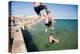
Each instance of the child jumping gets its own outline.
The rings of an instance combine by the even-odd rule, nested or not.
[[[45,31],[46,33],[48,29],[50,26],[53,30],[54,29],[54,25],[53,24],[57,22],[55,21],[53,15],[52,17],[51,12],[49,12],[48,15],[44,14],[43,15],[45,23],[46,28]]]
[[[47,15],[49,11],[48,10],[47,6],[41,4],[43,3],[40,2],[33,2],[34,10],[38,16],[41,16],[41,12],[40,14],[41,10],[44,10],[44,8]]]

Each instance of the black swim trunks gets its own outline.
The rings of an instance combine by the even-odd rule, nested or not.
[[[34,7],[34,9],[37,14],[37,15],[41,15],[40,12],[41,10],[46,9],[48,8],[44,5],[41,5],[37,7]]]
[[[46,27],[50,27],[52,24],[52,22],[50,21],[44,25],[48,26]]]

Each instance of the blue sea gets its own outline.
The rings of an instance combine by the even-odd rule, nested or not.
[[[47,33],[45,31],[46,25],[45,27],[44,21],[41,22],[33,26],[32,29],[30,29],[26,27],[25,26],[25,30],[22,30],[23,35],[26,46],[26,48],[28,51],[29,52],[45,51],[49,51],[60,50],[73,49],[77,49],[78,47],[78,20],[76,19],[56,19],[56,23],[54,24],[54,28],[56,29],[52,30],[51,31],[50,27]],[[48,38],[51,33],[52,33],[54,37],[59,39],[60,42],[58,43],[49,44],[48,42]]]

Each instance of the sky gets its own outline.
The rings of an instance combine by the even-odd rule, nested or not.
[[[42,4],[47,6],[49,10],[49,12],[50,10],[52,14],[55,18],[56,19],[77,19],[78,17],[78,6],[76,5],[65,4],[61,4],[47,3],[42,3]],[[10,8],[8,9],[11,10],[11,16],[12,15],[25,16],[23,15],[28,16],[36,15],[35,11],[34,10],[33,3],[31,2],[24,2],[16,1],[12,1],[11,4],[9,2],[9,6]],[[41,11],[42,15],[44,12],[45,11]],[[10,12],[10,11],[9,11],[9,12]]]

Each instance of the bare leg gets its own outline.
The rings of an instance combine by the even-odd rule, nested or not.
[[[52,21],[51,29],[55,30],[54,29],[54,23]]]
[[[59,40],[54,38],[53,36],[52,40],[53,40],[57,43],[59,43]]]
[[[46,28],[45,31],[46,33],[48,30],[48,28]]]

